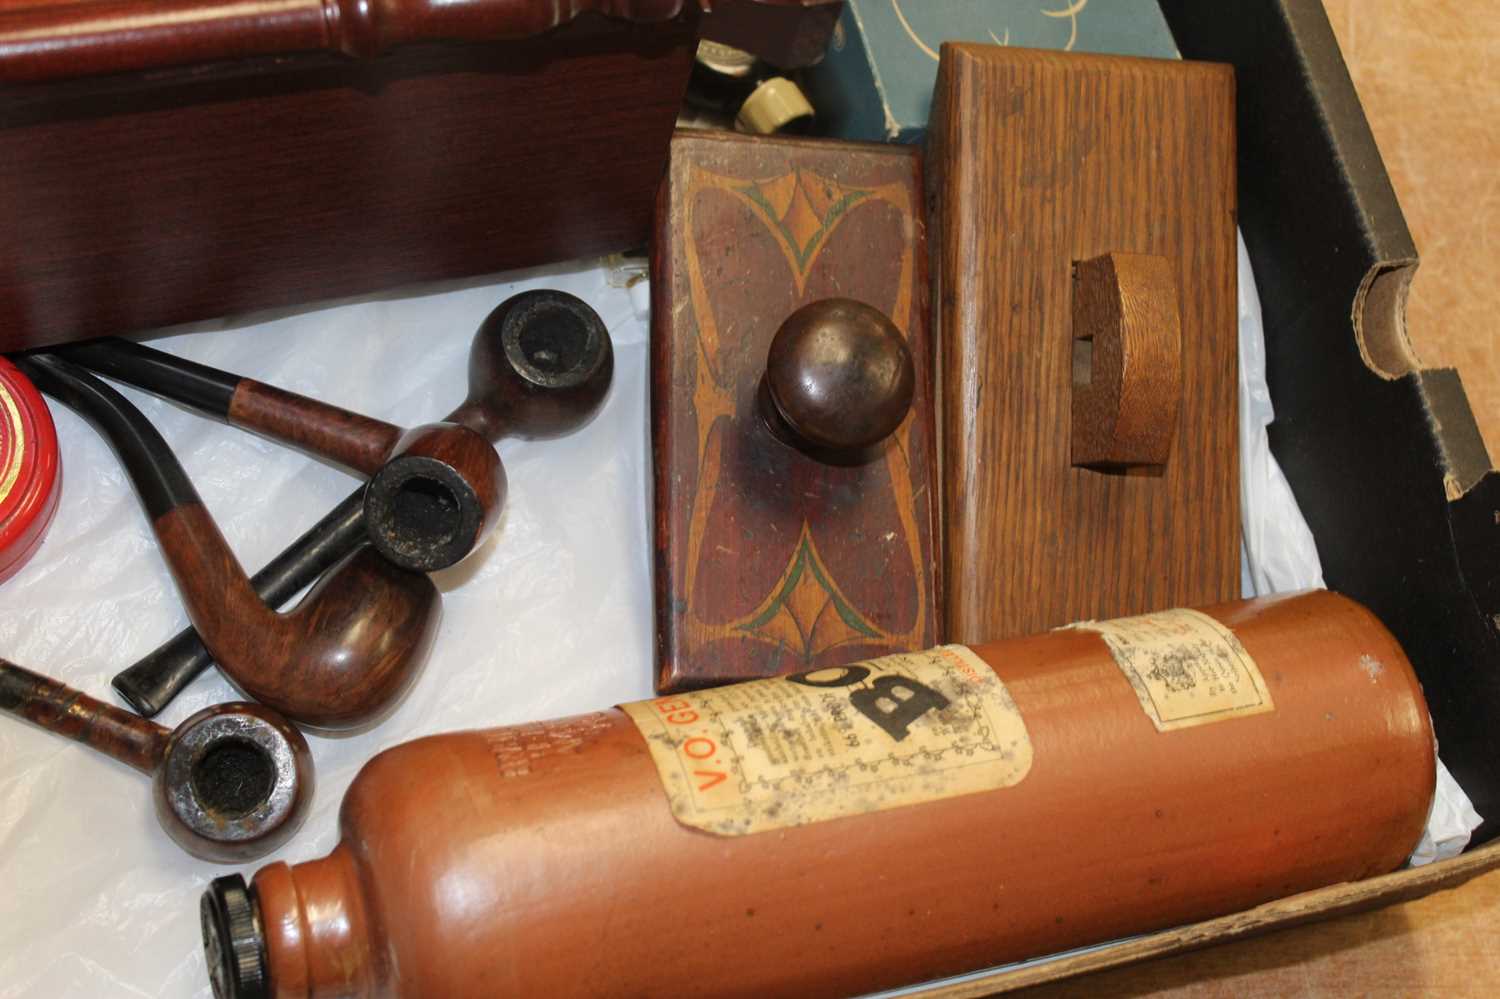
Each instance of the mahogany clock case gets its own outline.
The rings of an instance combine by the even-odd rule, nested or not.
[[[150,21],[157,4],[61,5],[45,0],[0,1],[0,351],[104,335],[127,335],[191,321],[325,300],[406,284],[475,275],[645,246],[649,236],[653,200],[693,57],[697,0],[618,0],[561,5],[546,0],[445,4],[406,0],[388,5],[386,35],[466,12],[477,20],[436,37],[507,37],[513,40],[390,45],[385,36],[321,37],[324,4],[304,1],[279,18],[256,17],[253,4],[179,3],[191,16],[217,11],[219,33],[123,31],[106,16],[118,7],[140,7],[138,21]],[[215,41],[221,50],[261,53],[248,58],[204,63],[198,54]],[[304,48],[338,47],[341,41],[359,56]]]

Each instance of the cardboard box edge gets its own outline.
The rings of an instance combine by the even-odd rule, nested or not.
[[[1183,953],[1214,944],[1232,941],[1328,918],[1355,914],[1449,889],[1500,866],[1500,843],[1492,843],[1449,860],[1356,882],[1343,883],[1269,902],[1248,910],[1123,941],[1096,949],[1022,966],[999,969],[910,993],[927,999],[967,999],[998,994],[1155,958]]]

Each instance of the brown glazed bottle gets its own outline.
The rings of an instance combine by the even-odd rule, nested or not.
[[[381,753],[364,768],[342,803],[342,843],[324,860],[263,867],[248,890],[240,877],[219,879],[204,898],[205,942],[220,997],[845,996],[922,981],[1245,909],[1274,898],[1395,870],[1418,841],[1434,789],[1434,744],[1422,692],[1400,647],[1368,610],[1336,594],[1316,592],[1078,627],[966,649],[955,647],[668,698],[563,720],[424,738]],[[695,793],[720,804],[684,824],[673,812]],[[775,774],[733,761],[717,739],[745,760],[780,754]],[[884,757],[845,758],[841,738]],[[994,788],[954,790],[982,770]],[[732,804],[739,793],[761,796],[749,811]]]

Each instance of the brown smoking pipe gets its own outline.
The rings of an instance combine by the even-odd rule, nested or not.
[[[367,546],[359,547],[323,576],[294,610],[281,615],[261,601],[173,453],[149,421],[114,389],[58,357],[39,353],[14,359],[41,390],[81,413],[112,445],[137,490],[193,624],[224,671],[245,693],[298,722],[329,729],[363,726],[387,710],[411,682],[428,651],[439,615],[439,593],[428,576],[393,566]]]
[[[313,796],[314,779],[309,749],[301,733],[274,712],[260,705],[240,702],[218,704],[196,712],[173,731],[96,700],[72,688],[0,659],[0,710],[88,746],[153,777],[156,816],[167,834],[181,847],[197,858],[220,863],[238,863],[264,856],[283,845],[301,826]]]
[[[522,292],[501,303],[484,319],[471,345],[468,369],[468,396],[447,418],[477,431],[492,441],[505,437],[543,440],[572,432],[588,422],[599,409],[612,380],[613,358],[609,332],[596,312],[583,300],[561,291],[544,289]],[[263,602],[280,607],[363,541],[365,508],[357,491],[311,528],[250,580]],[[188,628],[113,679],[115,690],[145,716],[155,715],[212,662],[211,655],[194,631]]]
[[[430,572],[455,564],[474,550],[494,527],[507,489],[503,467],[491,444],[475,430],[449,422],[429,424],[407,429],[122,339],[107,338],[52,351],[76,364],[186,406],[198,412],[334,461],[371,479],[364,493],[365,528],[376,549],[405,569]]]

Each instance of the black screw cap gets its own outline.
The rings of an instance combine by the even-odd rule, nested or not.
[[[215,879],[201,898],[200,914],[204,948],[215,999],[266,999],[270,996],[265,943],[256,902],[243,877],[236,874]]]

